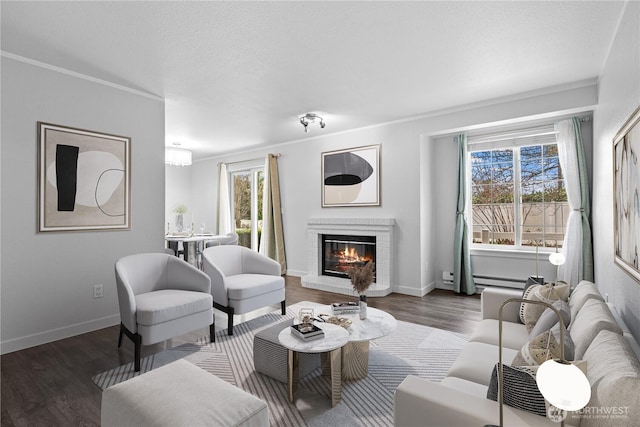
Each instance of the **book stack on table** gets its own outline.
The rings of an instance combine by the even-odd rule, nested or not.
[[[337,303],[331,303],[332,310],[334,314],[355,314],[359,313],[359,303],[355,302],[341,302]]]
[[[323,330],[317,326],[312,324],[299,324],[291,326],[291,334],[304,341],[309,341],[324,338],[325,335]]]

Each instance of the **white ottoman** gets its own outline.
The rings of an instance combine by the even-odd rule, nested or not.
[[[101,424],[103,427],[148,426],[269,426],[269,412],[265,402],[184,360],[179,360],[108,388],[102,392]]]

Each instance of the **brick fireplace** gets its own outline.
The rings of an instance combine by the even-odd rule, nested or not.
[[[308,220],[307,232],[308,274],[301,278],[302,286],[315,289],[348,295],[355,295],[349,279],[343,274],[326,274],[326,270],[342,270],[344,267],[326,269],[326,260],[323,266],[323,261],[327,252],[346,251],[349,258],[357,254],[358,262],[366,262],[366,260],[375,259],[376,271],[376,279],[366,294],[371,297],[387,295],[393,291],[391,282],[393,261],[393,231],[395,224],[395,219],[391,218],[312,218]],[[326,240],[330,241],[328,250]],[[373,250],[373,254],[365,252]]]

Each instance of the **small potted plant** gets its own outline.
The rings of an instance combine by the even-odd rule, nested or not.
[[[355,267],[348,272],[348,275],[351,281],[353,288],[359,295],[359,303],[360,307],[359,314],[362,320],[366,319],[367,299],[365,292],[373,282],[374,278],[375,266],[374,262],[369,261],[363,266],[359,266]]]

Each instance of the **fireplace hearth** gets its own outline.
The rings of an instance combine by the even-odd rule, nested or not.
[[[356,267],[364,266],[369,262],[376,262],[376,236],[370,236],[344,235],[322,234],[322,275],[345,278],[349,278],[349,272]]]

